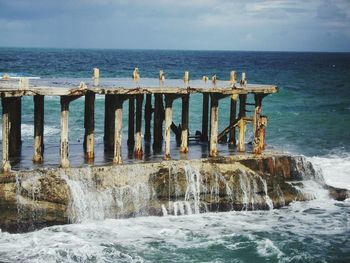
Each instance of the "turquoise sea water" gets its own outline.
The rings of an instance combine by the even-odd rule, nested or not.
[[[157,78],[159,69],[164,69],[167,79],[183,78],[183,71],[189,70],[191,79],[199,79],[204,75],[217,74],[218,79],[228,79],[230,71],[247,72],[248,83],[274,84],[279,87],[279,93],[264,98],[263,111],[269,118],[267,142],[269,148],[304,155],[318,168],[322,169],[327,183],[350,189],[350,53],[229,52],[223,51],[160,51],[126,50],[11,49],[0,47],[0,74],[7,73],[19,76],[39,76],[43,78],[65,78],[71,82],[78,78],[90,78],[93,66],[101,69],[101,78],[129,78],[134,68],[139,67],[142,78]],[[187,216],[117,220],[111,219],[68,226],[47,228],[33,233],[12,235],[0,232],[0,262],[43,262],[47,258],[49,262],[118,262],[283,262],[350,262],[350,207],[349,202],[335,202],[326,197],[324,191],[311,184],[311,189],[318,198],[314,201],[306,203],[297,203],[287,208],[265,212],[236,212]],[[46,112],[45,119],[45,157],[49,166],[58,164],[59,124],[59,99],[48,97],[45,101]],[[81,100],[71,104],[70,124],[71,158],[75,165],[82,164],[83,109]],[[22,138],[23,142],[22,158],[26,160],[17,167],[27,167],[31,160],[33,139],[33,107],[32,98],[23,98]],[[96,116],[97,150],[103,153],[103,126],[104,104],[103,97],[98,97],[96,103]],[[200,130],[201,96],[193,95],[190,104],[190,133]],[[222,100],[219,108],[220,130],[228,124],[227,110],[229,106],[228,100]],[[180,104],[174,104],[174,121],[180,123]],[[95,161],[102,163],[109,160],[102,156]],[[221,152],[226,153],[227,147],[221,145]],[[127,120],[127,109],[124,116]]]

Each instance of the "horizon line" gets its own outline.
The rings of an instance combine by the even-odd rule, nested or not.
[[[304,50],[300,51],[296,50],[240,50],[218,49],[176,49],[168,48],[170,49],[164,48],[118,48],[96,47],[47,47],[41,46],[43,47],[37,46],[33,47],[23,46],[0,46],[0,49],[6,49],[4,48],[13,49],[52,49],[75,50],[108,50],[131,51],[188,51],[211,52],[269,52],[274,53],[272,52],[287,53],[350,53],[350,51],[332,51],[312,50]]]

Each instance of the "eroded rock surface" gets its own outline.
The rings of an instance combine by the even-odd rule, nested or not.
[[[311,164],[302,157],[295,157],[274,154],[257,157],[248,155],[223,158],[185,161],[169,161],[158,163],[129,164],[118,166],[108,166],[62,169],[43,169],[32,171],[15,172],[7,175],[0,175],[0,228],[4,231],[18,232],[32,230],[36,228],[56,224],[62,224],[93,219],[116,218],[140,215],[188,214],[209,211],[216,211],[266,209],[276,208],[287,205],[291,202],[309,200],[315,197],[311,193],[303,192],[301,180],[310,179],[323,182]],[[333,197],[339,200],[349,197],[348,191],[330,188]]]

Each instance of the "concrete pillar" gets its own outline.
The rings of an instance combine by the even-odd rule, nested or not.
[[[165,160],[169,160],[171,158],[170,153],[170,141],[172,118],[172,110],[173,96],[171,95],[165,95],[165,128],[164,135],[165,139],[164,158]]]
[[[203,97],[202,112],[202,130],[201,141],[203,141],[207,142],[208,140],[208,128],[209,110],[209,94],[207,93],[203,93]]]
[[[123,105],[124,97],[121,95],[115,95],[115,112],[114,117],[115,115],[115,122],[114,120],[115,125],[114,134],[114,154],[113,163],[116,164],[122,164],[122,127],[123,109]]]
[[[36,95],[33,97],[34,103],[34,149],[33,162],[36,163],[41,163],[43,162],[44,142],[44,96],[42,95]]]
[[[95,144],[94,136],[94,132],[95,120],[94,121],[95,114],[95,93],[93,92],[87,92],[85,96],[85,101],[84,122],[85,133],[84,138],[84,149],[85,157],[88,162],[93,160],[94,158],[94,142]]]
[[[145,127],[144,140],[148,142],[151,140],[151,126],[152,108],[152,96],[151,94],[147,94],[146,96],[145,111],[144,115],[145,119]]]
[[[187,153],[188,151],[188,135],[189,131],[188,130],[189,112],[189,95],[184,95],[182,98],[182,120],[181,129],[182,127],[181,135],[181,139],[180,152],[183,153]]]
[[[137,95],[136,100],[136,126],[135,143],[135,147],[134,154],[135,158],[140,159],[141,159],[143,154],[142,147],[142,135],[141,131],[142,121],[142,105],[144,97],[143,93],[142,95]]]
[[[70,102],[69,97],[63,96],[60,97],[61,109],[61,133],[60,154],[60,167],[63,168],[67,168],[71,165],[68,158],[69,154],[69,140],[68,136],[69,128],[68,126],[69,122],[69,104]]]
[[[11,167],[9,159],[9,147],[10,127],[10,116],[9,118],[10,112],[11,102],[10,98],[2,98],[2,172],[6,173],[10,171]]]
[[[215,94],[211,94],[211,117],[210,121],[211,125],[210,134],[209,156],[211,157],[215,157],[218,156],[218,149],[217,145],[218,141],[218,99]]]
[[[129,149],[133,149],[135,144],[135,104],[135,99],[136,98],[133,97],[129,98],[129,102],[128,117],[128,135],[127,144]]]
[[[105,97],[105,109],[104,130],[104,141],[105,151],[112,151],[114,148],[114,137],[115,119],[115,115],[114,117],[115,111],[115,106],[114,95],[110,94],[106,94]]]

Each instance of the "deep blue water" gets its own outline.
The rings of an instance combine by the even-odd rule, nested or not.
[[[119,219],[115,219],[64,226],[57,226],[25,234],[0,233],[0,262],[115,262],[349,262],[350,212],[349,198],[346,202],[337,202],[329,198],[325,190],[313,183],[309,187],[316,197],[314,201],[302,203],[295,202],[291,206],[271,211],[235,212],[174,217]],[[90,78],[93,66],[101,69],[101,77],[130,77],[134,68],[138,66],[142,77],[157,78],[160,69],[164,70],[167,78],[182,78],[184,71],[189,70],[191,79],[199,79],[204,75],[217,74],[219,79],[228,79],[231,70],[247,73],[249,83],[274,84],[279,87],[279,93],[264,98],[263,111],[269,118],[267,133],[267,142],[270,149],[280,150],[308,156],[315,166],[322,169],[327,183],[350,189],[350,53],[308,53],[262,52],[110,50],[36,49],[0,48],[0,74],[8,73],[21,76],[39,76],[43,78]],[[48,164],[58,165],[59,128],[59,100],[55,98],[45,98],[45,158]],[[83,103],[79,100],[71,104],[70,121],[70,158],[76,160],[75,164],[83,163],[82,150],[83,120]],[[33,98],[23,97],[23,118],[22,131],[23,147],[22,158],[28,161],[22,165],[31,164],[33,137]],[[103,97],[96,97],[96,149],[103,153],[103,126],[104,104]],[[201,127],[201,96],[192,95],[190,106],[190,133]],[[220,100],[219,119],[220,130],[227,126],[229,100]],[[181,110],[179,102],[174,104],[174,119],[178,124]],[[96,160],[103,163],[104,157],[97,154]],[[191,145],[189,150],[197,151],[196,145]],[[226,146],[221,146],[221,152],[225,152]]]

